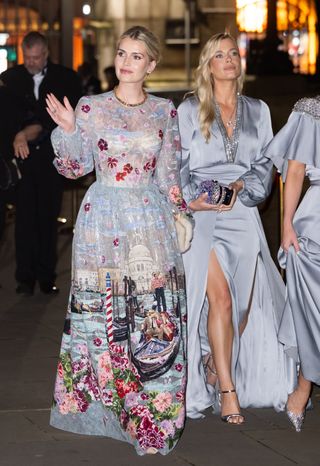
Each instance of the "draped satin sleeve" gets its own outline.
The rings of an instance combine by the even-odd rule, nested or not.
[[[319,108],[319,98],[303,98],[296,103],[291,114],[287,122],[277,134],[267,147],[265,151],[265,156],[271,159],[281,174],[285,182],[288,166],[288,160],[296,160],[307,165],[320,169],[320,114],[315,110]]]
[[[255,206],[264,201],[271,191],[272,181],[272,162],[264,154],[264,149],[273,137],[273,135],[270,112],[268,106],[263,101],[259,100],[260,106],[258,130],[258,135],[259,145],[258,145],[256,157],[252,163],[250,169],[239,178],[244,182],[244,189],[239,192],[238,196],[243,204],[249,207]]]
[[[192,180],[190,172],[190,146],[195,132],[194,111],[194,105],[192,105],[196,98],[191,98],[182,102],[178,108],[179,128],[181,136],[181,151],[180,170],[181,184],[185,201],[189,204],[196,196],[196,192],[197,186]]]

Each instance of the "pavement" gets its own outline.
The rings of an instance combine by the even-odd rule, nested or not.
[[[68,222],[60,227],[58,247],[59,254],[57,283],[61,292],[55,297],[46,297],[38,289],[32,297],[24,298],[15,294],[13,229],[14,215],[9,213],[5,235],[0,251],[0,320],[0,466],[108,466],[296,466],[320,466],[320,387],[315,388],[312,396],[314,408],[308,412],[302,433],[296,433],[290,426],[284,414],[270,409],[252,409],[242,410],[247,420],[243,426],[231,426],[223,423],[208,410],[204,419],[187,421],[183,436],[173,452],[165,457],[159,455],[142,457],[137,456],[132,446],[107,438],[83,436],[57,430],[49,426],[49,415],[57,362],[70,282],[70,265],[72,238],[72,225],[82,193],[80,189],[76,195],[69,188],[65,193],[62,215]],[[287,105],[282,106],[278,101],[278,107],[287,117],[287,108],[297,98],[286,98]],[[272,234],[272,221],[268,228]]]

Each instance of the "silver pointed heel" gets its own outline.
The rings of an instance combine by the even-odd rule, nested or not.
[[[302,413],[296,414],[290,411],[286,408],[286,413],[288,418],[290,422],[294,428],[296,432],[301,432],[303,423],[305,418],[305,409]]]

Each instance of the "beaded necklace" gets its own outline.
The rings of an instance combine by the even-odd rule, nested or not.
[[[142,105],[146,100],[148,96],[147,92],[144,89],[143,92],[144,96],[143,100],[137,103],[132,104],[127,102],[123,100],[118,96],[116,92],[118,88],[119,87],[115,87],[114,90],[114,95],[117,100],[123,105],[126,107],[134,107]]]

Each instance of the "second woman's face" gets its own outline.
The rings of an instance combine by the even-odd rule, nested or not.
[[[214,53],[210,61],[209,65],[211,73],[215,81],[224,80],[236,80],[240,76],[241,72],[241,62],[239,53],[238,49],[235,44],[231,39],[228,38],[221,40],[220,45]]]
[[[145,45],[141,40],[134,40],[128,37],[126,37],[120,42],[115,59],[115,67],[117,76],[120,82],[133,83],[143,82],[147,74],[152,72],[156,64],[157,63],[149,58]]]

